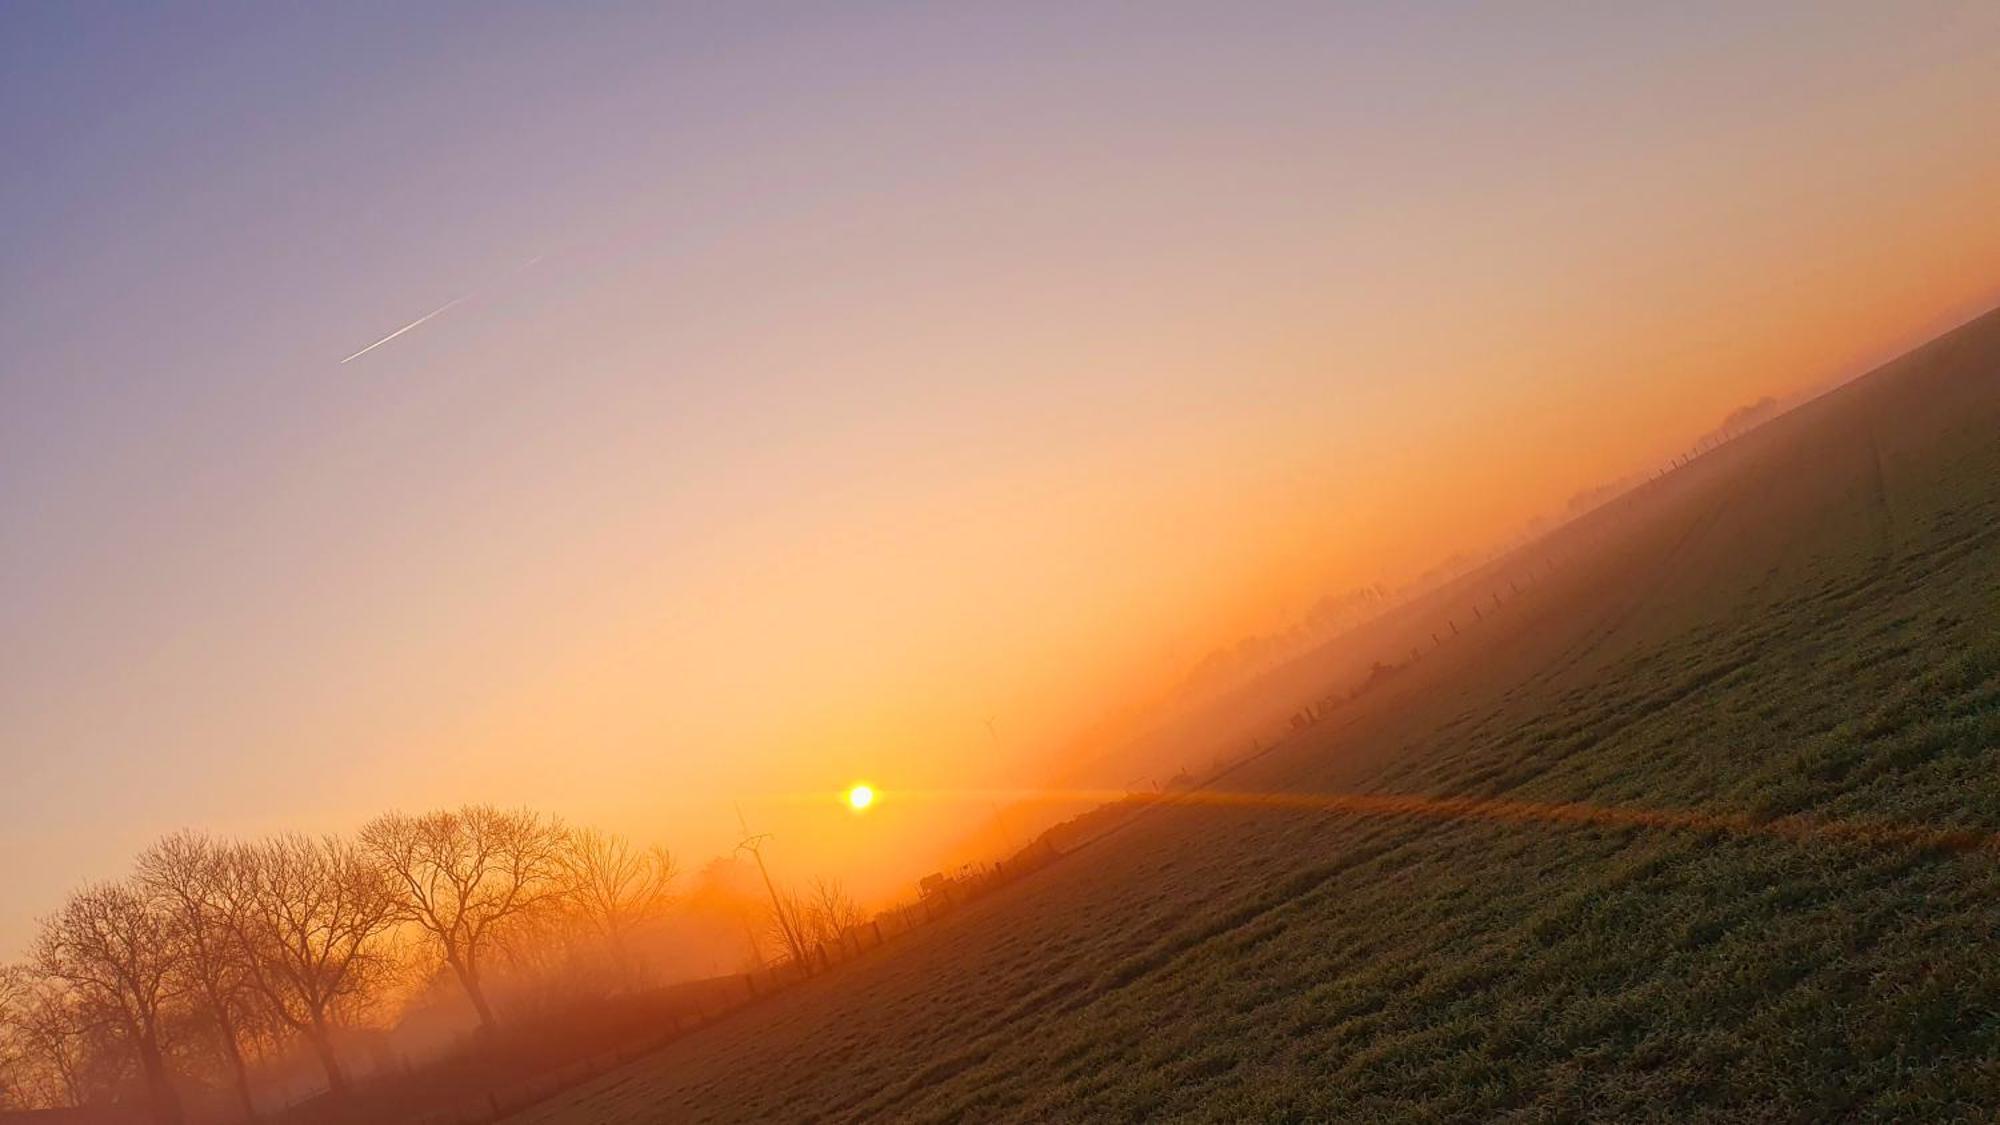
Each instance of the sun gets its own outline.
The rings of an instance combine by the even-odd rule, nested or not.
[[[871,806],[875,798],[875,792],[872,787],[866,784],[856,784],[848,790],[845,796],[846,801],[852,810],[859,812],[864,811]]]

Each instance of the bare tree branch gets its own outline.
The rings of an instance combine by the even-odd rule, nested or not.
[[[145,1081],[155,1120],[165,1125],[179,1125],[185,1118],[167,1063],[164,1035],[169,1006],[177,1000],[178,952],[171,938],[171,921],[133,884],[99,884],[76,891],[56,914],[45,920],[33,952],[36,965],[43,974],[68,986],[81,1007],[103,1018],[136,1055]]]
[[[400,916],[394,887],[386,871],[364,851],[337,838],[286,835],[257,844],[229,848],[219,896],[224,918],[242,953],[253,984],[274,1015],[305,1037],[320,1059],[332,1091],[345,1095],[348,1083],[333,1044],[333,1032],[343,1019],[365,1004],[392,975],[397,965],[386,938]]]
[[[578,913],[605,944],[621,981],[629,988],[636,982],[630,943],[635,930],[657,916],[671,903],[671,887],[678,873],[673,857],[664,848],[638,849],[621,836],[588,828],[571,832],[565,854],[571,899]]]
[[[493,944],[505,939],[507,929],[539,911],[560,905],[568,893],[567,832],[560,823],[528,810],[501,810],[487,805],[469,805],[455,811],[439,811],[416,817],[394,812],[378,818],[363,829],[362,843],[392,877],[402,916],[422,928],[459,981],[487,1032],[498,1026],[482,977],[486,956]]]
[[[243,1046],[260,1016],[252,966],[230,923],[227,893],[231,862],[226,848],[215,840],[193,833],[181,833],[162,839],[139,856],[137,881],[169,921],[170,936],[176,947],[179,976],[198,1020],[206,1025],[227,1068],[246,1118],[258,1116]]]

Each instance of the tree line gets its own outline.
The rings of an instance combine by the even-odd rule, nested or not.
[[[460,992],[484,1036],[501,1027],[494,979],[535,972],[538,964],[589,968],[631,989],[641,978],[634,940],[670,904],[677,868],[669,852],[527,810],[473,805],[418,815],[390,812],[350,836],[285,834],[247,843],[187,831],[163,838],[141,853],[127,877],[80,887],[44,920],[24,960],[0,967],[0,1109],[144,1101],[161,1125],[185,1122],[185,1078],[230,1090],[242,1118],[259,1115],[252,1062],[303,1052],[314,1060],[333,1096],[345,1095],[351,1081],[340,1039],[396,998],[441,981]]]

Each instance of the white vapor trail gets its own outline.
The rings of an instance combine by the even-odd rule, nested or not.
[[[345,364],[366,354],[415,329],[470,299],[486,289],[539,262],[543,257],[538,255],[467,293],[462,295],[342,359],[340,363]]]

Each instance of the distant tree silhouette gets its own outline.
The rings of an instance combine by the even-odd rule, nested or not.
[[[671,902],[671,886],[678,872],[672,856],[664,848],[638,849],[623,836],[586,828],[570,832],[564,852],[570,896],[575,911],[605,945],[621,983],[631,988],[635,975],[630,948],[631,932],[659,914]]]
[[[779,891],[771,891],[772,902],[766,913],[767,931],[783,945],[794,963],[809,971],[811,963],[809,959],[813,943],[809,931],[809,905],[807,900],[797,892],[789,890]]]
[[[812,881],[805,909],[805,923],[812,941],[838,945],[850,929],[865,922],[865,916],[855,901],[847,892],[839,880],[821,877]]]
[[[335,1029],[386,984],[397,966],[384,940],[399,918],[399,902],[388,872],[366,852],[338,838],[285,835],[264,842],[231,848],[221,897],[227,922],[243,953],[252,983],[275,1017],[305,1038],[322,1064],[332,1093],[344,1097],[349,1085],[332,1037]]]
[[[31,1107],[28,1072],[29,1062],[21,1028],[30,995],[30,987],[25,970],[18,966],[0,965],[0,1110],[23,1110]]]
[[[38,974],[30,967],[16,967],[11,974],[16,992],[11,1029],[12,1094],[26,1109],[84,1105],[94,1036],[74,993],[63,983]]]
[[[171,934],[172,922],[139,888],[129,884],[97,884],[75,892],[54,915],[46,919],[34,947],[34,962],[42,973],[70,989],[85,1017],[111,1028],[137,1059],[154,1119],[162,1125],[178,1125],[186,1119],[168,1066],[165,1036],[176,994],[177,951]]]
[[[481,980],[485,955],[513,923],[537,911],[559,905],[569,892],[567,834],[560,823],[528,810],[503,810],[484,805],[469,805],[455,811],[439,811],[416,817],[394,812],[378,818],[362,829],[362,843],[392,877],[400,916],[416,924],[427,935],[470,999],[484,1031],[499,1026]]]
[[[644,848],[617,834],[569,827],[541,813],[473,805],[442,813],[380,816],[355,837],[283,835],[248,844],[187,831],[162,838],[139,855],[131,879],[79,889],[44,923],[27,963],[0,966],[0,1109],[111,1108],[123,1113],[147,1103],[158,1122],[177,1125],[197,1110],[180,1104],[183,1079],[234,1092],[230,1121],[255,1119],[261,1090],[255,1061],[275,1047],[300,1044],[316,1056],[336,1101],[351,1093],[340,1034],[368,1022],[393,997],[422,1002],[443,973],[418,973],[409,955],[418,944],[437,955],[425,968],[449,967],[488,1031],[495,1026],[484,970],[516,1006],[545,1001],[549,1012],[574,1012],[593,999],[643,984],[638,953],[649,923],[673,905],[677,864],[664,848]],[[824,878],[782,895],[762,869],[737,858],[709,864],[687,909],[730,942],[738,926],[754,931],[761,915],[802,970],[811,972],[823,947],[838,946],[866,918],[838,881]],[[762,914],[759,879],[774,908]],[[763,960],[750,933],[754,969]]]
[[[810,966],[815,951],[822,945],[838,946],[849,928],[865,922],[865,916],[837,879],[815,878],[805,893],[789,890],[775,892],[773,904],[768,913],[768,931],[784,943],[793,960],[804,966]]]
[[[759,930],[765,912],[764,899],[752,866],[744,863],[740,854],[732,857],[715,857],[693,872],[689,888],[678,904],[698,916],[706,918],[720,928],[741,928],[745,941],[745,967],[752,969],[765,965],[764,946]]]
[[[198,1022],[205,1026],[226,1066],[246,1119],[258,1116],[243,1046],[261,1016],[252,965],[230,922],[228,891],[231,865],[227,847],[207,837],[184,832],[161,839],[138,858],[136,880],[168,920],[183,992]]]

